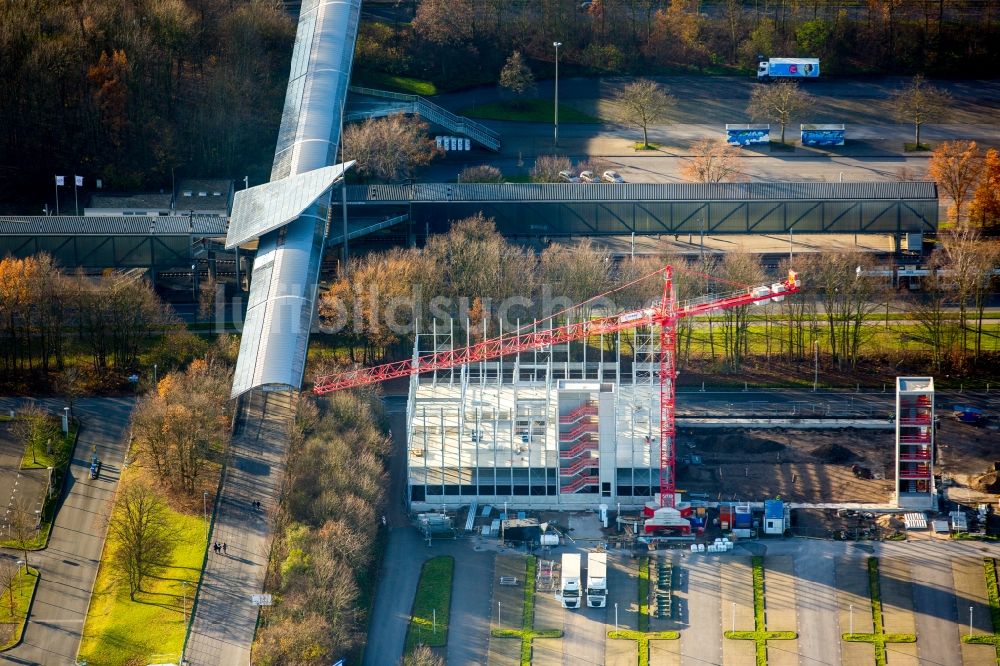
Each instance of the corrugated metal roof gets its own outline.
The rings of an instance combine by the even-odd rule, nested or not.
[[[879,181],[850,183],[798,182],[724,183],[711,184],[697,183],[636,183],[614,184],[610,183],[498,184],[465,184],[363,185],[348,187],[348,200],[354,202],[419,201],[437,202],[458,201],[500,201],[523,202],[546,201],[588,201],[603,202],[626,201],[726,201],[767,200],[870,200],[937,199],[936,183],[911,181]]]
[[[228,224],[227,218],[206,216],[124,216],[0,216],[0,235],[58,236],[75,235],[120,236],[135,235],[225,235]]]
[[[128,194],[92,194],[88,208],[121,209],[139,208],[144,209],[158,209],[169,210],[171,206],[172,195],[168,193],[132,193]]]

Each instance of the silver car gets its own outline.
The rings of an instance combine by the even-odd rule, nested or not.
[[[582,182],[587,183],[592,183],[599,182],[599,179],[595,175],[593,171],[586,170],[579,173],[579,178]]]
[[[608,182],[613,183],[625,183],[624,179],[621,176],[617,171],[612,170],[608,170],[603,173],[603,179]]]
[[[580,178],[576,176],[573,172],[565,170],[559,172],[559,175],[564,181],[572,183],[580,183]]]

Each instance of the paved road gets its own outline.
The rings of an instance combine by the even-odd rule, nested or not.
[[[107,527],[107,519],[120,473],[127,442],[127,429],[133,402],[131,398],[95,398],[78,400],[75,410],[81,426],[62,505],[57,515],[47,549],[28,558],[40,571],[41,577],[27,627],[21,644],[3,655],[3,662],[15,664],[43,664],[57,666],[75,663],[90,598],[99,565]],[[95,449],[103,463],[100,479],[89,479],[90,455]],[[40,400],[35,403],[60,413],[64,403],[58,400]],[[0,398],[0,409],[7,411],[21,400]]]
[[[271,543],[273,520],[280,496],[287,458],[288,428],[294,413],[294,397],[289,393],[254,393],[231,446],[209,543],[222,542],[228,545],[228,554],[224,556],[210,555],[203,574],[184,657],[194,666],[239,665],[250,663],[250,648],[254,637],[259,609],[250,602],[250,595],[262,592]],[[256,499],[263,503],[263,511],[251,510],[250,503]]]

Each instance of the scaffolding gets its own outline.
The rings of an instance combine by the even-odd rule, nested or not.
[[[644,327],[634,332],[595,336],[586,345],[583,340],[410,377],[407,411],[408,498],[415,511],[449,503],[507,503],[512,508],[569,509],[595,506],[599,503],[620,502],[623,506],[640,507],[659,490],[659,391],[658,332]],[[415,333],[414,357],[466,346],[489,335],[484,322],[476,327],[447,319]]]

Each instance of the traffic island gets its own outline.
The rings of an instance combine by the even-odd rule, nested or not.
[[[872,557],[867,559],[869,593],[874,631],[870,633],[843,633],[842,637],[844,641],[873,643],[875,653],[875,666],[887,666],[886,645],[894,643],[916,643],[916,636],[912,633],[886,633],[885,629],[880,587],[878,558]]]
[[[650,558],[642,557],[639,563],[638,590],[638,603],[639,607],[638,620],[638,630],[615,630],[607,632],[607,636],[612,639],[631,640],[637,642],[637,662],[639,666],[648,666],[650,661],[650,642],[654,640],[675,640],[679,638],[679,633],[675,631],[665,631],[653,632],[649,631],[650,617],[650,598],[651,594],[650,575]]]
[[[992,633],[986,634],[972,634],[970,625],[970,633],[962,636],[961,642],[972,645],[993,645],[998,664],[1000,664],[1000,593],[998,589],[996,562],[993,558],[984,558],[983,567],[991,621]]]
[[[38,570],[29,567],[25,568],[18,565],[16,571],[9,577],[9,586],[5,572],[4,581],[4,586],[0,593],[0,651],[5,651],[19,644],[21,640],[39,578]],[[10,566],[14,562],[8,562],[5,566]]]
[[[405,653],[408,654],[420,644],[430,647],[444,647],[447,643],[447,638],[454,568],[454,559],[451,555],[432,558],[424,562],[413,604],[405,644]]]
[[[529,666],[532,661],[532,644],[535,639],[548,639],[561,638],[564,633],[560,630],[538,630],[533,627],[535,611],[535,588],[537,561],[535,557],[529,555],[526,559],[523,582],[524,591],[523,595],[521,619],[521,629],[514,629],[496,628],[491,630],[491,636],[495,638],[515,638],[520,639],[520,666]]]
[[[754,641],[755,647],[755,661],[757,666],[767,666],[767,642],[773,640],[794,640],[798,637],[795,631],[770,631],[766,630],[765,599],[763,557],[755,556],[751,559],[752,565],[753,597],[754,623],[755,627],[753,631],[724,631],[724,638],[732,640],[743,640]]]

